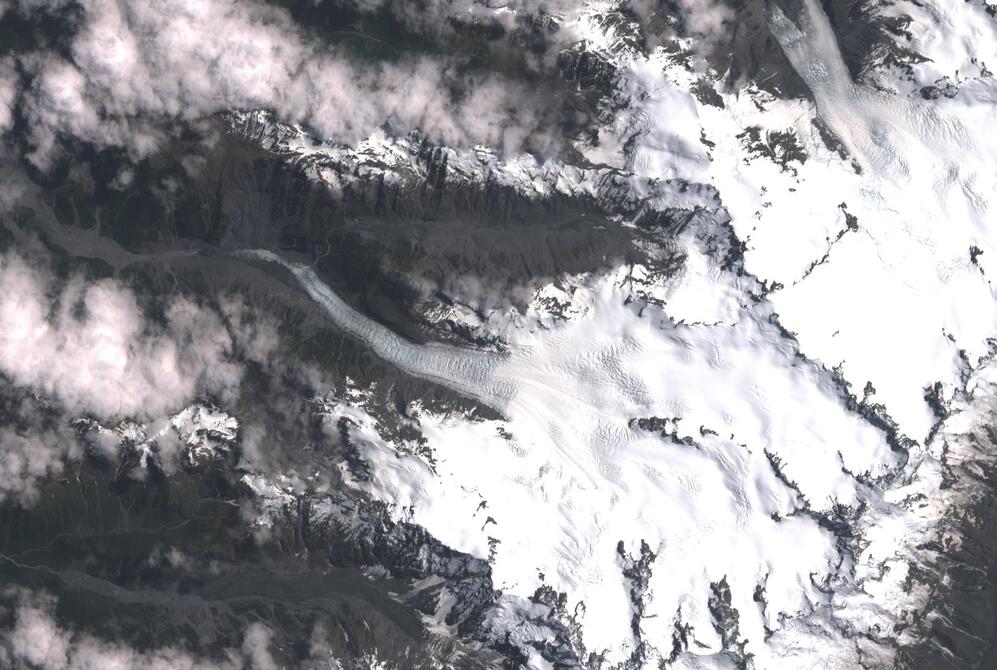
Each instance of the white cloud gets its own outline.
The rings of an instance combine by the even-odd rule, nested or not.
[[[113,278],[89,282],[78,276],[60,282],[48,273],[46,256],[29,258],[10,252],[0,257],[0,372],[16,384],[58,401],[70,415],[92,414],[101,418],[160,418],[172,414],[203,394],[213,395],[224,403],[235,399],[244,370],[243,361],[253,360],[266,365],[278,344],[276,328],[270,317],[255,312],[240,296],[222,295],[219,311],[182,296],[172,297],[164,307],[161,321],[150,320],[131,289]]]
[[[146,417],[166,414],[193,399],[200,390],[226,394],[236,387],[241,377],[241,367],[231,360],[233,340],[217,315],[183,298],[177,298],[166,308],[165,323],[159,327],[147,321],[133,293],[118,281],[107,279],[89,283],[78,277],[62,285],[18,255],[8,254],[0,257],[0,370],[16,383],[58,400],[72,413],[92,413],[104,417],[131,416]]]
[[[475,22],[500,24],[507,29],[514,29],[517,16],[544,14],[561,15],[583,4],[574,0],[509,0],[494,3],[477,0],[449,0],[445,2],[413,2],[405,0],[346,0],[338,4],[345,4],[366,12],[388,12],[415,30],[444,31],[452,19],[470,23]]]
[[[89,282],[78,276],[59,281],[48,271],[50,260],[43,252],[22,255],[10,252],[0,255],[0,378],[13,383],[12,392],[0,398],[7,421],[0,429],[0,501],[11,500],[28,506],[36,500],[38,480],[61,474],[66,462],[82,458],[82,447],[68,420],[86,414],[105,420],[153,421],[162,465],[171,471],[176,465],[183,446],[166,427],[167,418],[207,395],[224,404],[236,400],[247,361],[270,367],[279,342],[275,321],[268,315],[256,311],[240,295],[219,295],[217,309],[182,296],[170,297],[159,320],[152,320],[131,289],[113,278]],[[89,443],[107,458],[115,459],[122,444],[113,433],[96,431],[89,435]],[[31,398],[25,390],[42,398]]]
[[[306,122],[327,137],[351,143],[387,124],[398,132],[421,130],[432,140],[450,144],[486,144],[508,150],[520,149],[527,139],[541,147],[553,141],[545,133],[551,111],[549,96],[543,98],[524,85],[495,75],[460,72],[450,58],[408,57],[389,63],[360,63],[303,35],[285,12],[250,0],[170,0],[155,3],[84,0],[81,24],[70,45],[71,61],[50,53],[21,56],[21,64],[36,78],[19,99],[30,123],[31,160],[44,167],[58,149],[59,136],[68,135],[103,146],[125,147],[136,156],[148,155],[163,138],[164,120],[193,120],[224,109],[268,108],[292,122]]]
[[[256,670],[277,670],[278,666],[273,659],[269,651],[272,637],[272,632],[265,626],[259,623],[253,623],[245,630],[242,652],[247,660],[250,667]]]
[[[723,40],[729,36],[735,19],[735,12],[723,3],[712,0],[678,0],[686,29],[694,39],[693,46],[696,52],[702,55],[709,53]]]
[[[0,654],[0,659],[50,670],[126,670],[136,668],[148,670],[274,670],[278,667],[269,651],[271,632],[261,624],[251,624],[246,630],[241,651],[229,650],[218,660],[199,658],[185,651],[172,647],[163,647],[146,651],[140,651],[119,643],[105,641],[88,634],[75,632],[62,627],[53,616],[55,602],[53,598],[21,590],[17,595],[18,603],[15,611],[13,628],[0,632],[0,651],[6,651],[6,659]]]
[[[242,296],[230,295],[219,296],[219,310],[229,324],[232,332],[237,333],[236,343],[246,358],[266,364],[279,345],[279,336],[276,324],[267,314],[263,314],[252,308]]]
[[[18,94],[19,84],[12,57],[0,58],[0,134],[10,130],[13,124],[13,107]],[[3,6],[0,4],[0,17],[3,13]]]
[[[82,451],[74,435],[66,428],[40,428],[33,419],[34,424],[30,430],[19,430],[10,425],[0,428],[0,501],[12,499],[22,504],[31,504],[37,499],[38,493],[36,486],[37,481],[47,476],[58,475],[63,471],[64,461],[68,458],[80,458]],[[25,413],[32,410],[21,411],[19,418],[25,418]]]

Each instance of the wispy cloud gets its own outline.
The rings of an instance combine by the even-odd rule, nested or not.
[[[218,316],[183,298],[175,298],[166,308],[164,324],[158,325],[148,322],[132,291],[113,279],[87,282],[79,276],[60,284],[35,263],[10,253],[0,257],[0,322],[0,370],[18,385],[29,387],[60,402],[72,413],[93,413],[103,417],[161,415],[192,399],[200,388],[222,393],[238,385],[242,370],[232,359],[233,341]]]
[[[308,123],[326,137],[346,142],[356,141],[385,125],[396,132],[421,131],[432,141],[456,145],[486,144],[509,151],[550,146],[554,141],[555,112],[548,95],[497,74],[465,71],[447,56],[414,56],[388,63],[362,62],[304,35],[285,11],[248,0],[165,0],[161,2],[82,0],[78,23],[64,55],[46,51],[19,55],[18,63],[31,78],[30,86],[17,89],[12,58],[0,64],[0,122],[6,109],[16,108],[26,118],[31,160],[45,168],[58,153],[61,138],[72,137],[104,147],[123,147],[136,156],[148,155],[162,140],[171,120],[193,120],[226,109],[268,108],[287,121]],[[20,3],[20,12],[34,9]]]
[[[38,499],[38,482],[44,478],[61,474],[67,461],[82,457],[82,447],[61,414],[45,407],[43,402],[16,394],[0,396],[0,410],[5,418],[4,425],[0,429],[0,502],[10,500],[22,505],[30,505]]]
[[[686,32],[692,40],[693,50],[700,55],[707,55],[730,36],[736,17],[735,13],[727,4],[714,0],[677,0],[677,2]]]
[[[224,651],[217,660],[199,657],[176,647],[162,647],[141,651],[119,642],[109,642],[86,633],[78,632],[61,626],[54,616],[56,601],[50,596],[20,589],[8,592],[15,602],[12,627],[0,632],[0,665],[7,667],[36,667],[48,670],[90,670],[100,668],[144,668],[148,670],[274,670],[278,667],[269,650],[272,636],[271,630],[259,623],[251,624],[244,630],[242,647]]]
[[[0,372],[15,383],[56,401],[70,414],[90,414],[103,418],[150,418],[166,416],[205,393],[224,401],[233,399],[238,392],[246,359],[266,362],[278,343],[274,322],[256,314],[237,296],[222,296],[217,305],[202,304],[184,296],[174,296],[161,306],[162,316],[153,320],[130,288],[114,278],[89,281],[78,275],[60,281],[48,270],[49,260],[40,253],[27,256],[8,251],[0,259]]]
[[[14,121],[13,109],[18,93],[19,82],[13,58],[8,57],[0,59],[0,134],[10,130]],[[3,12],[3,6],[0,4],[0,16]]]

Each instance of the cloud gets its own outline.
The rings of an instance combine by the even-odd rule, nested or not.
[[[693,48],[699,55],[707,55],[722,42],[729,37],[736,17],[734,11],[724,3],[713,0],[678,0],[685,27],[690,36],[694,38]]]
[[[220,313],[224,316],[232,332],[236,333],[235,342],[244,357],[264,364],[270,361],[270,357],[278,347],[280,342],[276,324],[270,316],[252,308],[242,296],[228,294],[220,296],[218,300]]]
[[[223,403],[236,399],[247,360],[267,365],[279,342],[275,324],[267,315],[257,313],[240,296],[221,295],[219,309],[183,296],[172,296],[162,307],[162,318],[151,319],[131,289],[115,279],[88,281],[78,275],[59,281],[47,270],[50,260],[40,253],[30,256],[9,252],[0,257],[0,372],[15,384],[57,401],[71,415],[90,414],[103,419],[128,418],[143,420],[170,415],[203,395],[211,395]]]
[[[479,40],[475,47],[489,49],[489,56],[506,67],[524,66],[530,72],[552,74],[559,69],[558,57],[563,50],[594,37],[593,29],[602,34],[594,40],[607,45],[618,39],[622,42],[643,42],[649,46],[657,43],[664,24],[659,20],[674,11],[674,7],[662,0],[618,0],[606,2],[586,2],[579,0],[316,0],[317,4],[333,5],[371,14],[388,14],[411,31],[435,38],[445,39],[457,34]],[[487,30],[478,31],[460,30],[459,26],[485,26]]]
[[[58,400],[71,413],[91,413],[103,417],[146,417],[163,415],[192,400],[201,390],[221,394],[231,393],[241,380],[241,367],[232,360],[233,341],[218,315],[178,296],[166,307],[163,325],[148,322],[133,292],[116,280],[105,279],[90,283],[77,276],[61,284],[39,267],[39,261],[30,263],[18,255],[7,253],[0,260],[0,371],[17,384]]]
[[[19,63],[31,77],[31,84],[16,94],[15,106],[26,118],[31,161],[45,168],[57,154],[62,137],[71,137],[105,147],[124,147],[136,157],[148,155],[163,141],[170,121],[191,121],[222,110],[266,108],[288,121],[307,123],[325,137],[346,142],[358,141],[385,124],[395,132],[421,131],[432,141],[455,145],[485,144],[514,152],[527,144],[542,148],[551,146],[555,112],[548,94],[496,74],[462,71],[451,57],[410,56],[390,63],[361,62],[304,35],[285,11],[248,0],[165,0],[161,2],[82,0],[79,24],[68,45],[68,58],[46,51],[19,56]],[[13,61],[0,64],[0,88],[11,76]]]
[[[249,624],[245,632],[242,651],[250,667],[256,670],[277,670],[278,666],[274,661],[269,651],[273,633],[265,626],[259,623]]]
[[[163,647],[146,651],[139,651],[121,643],[109,642],[84,633],[75,632],[62,627],[53,616],[56,603],[52,597],[20,589],[7,594],[13,594],[16,600],[13,625],[10,630],[0,632],[0,661],[6,661],[9,667],[36,667],[48,670],[84,670],[103,669],[110,670],[140,668],[147,670],[275,670],[278,666],[269,651],[272,632],[260,623],[251,624],[245,631],[241,650],[228,649],[219,659],[200,658],[174,647]]]
[[[0,254],[0,417],[0,502],[11,501],[27,506],[37,501],[39,480],[62,474],[66,464],[83,457],[83,445],[71,425],[72,419],[87,416],[114,423],[150,422],[150,434],[155,434],[160,465],[173,472],[185,446],[168,424],[169,418],[197,401],[211,400],[226,405],[237,400],[247,365],[253,364],[272,372],[280,342],[275,318],[252,307],[241,294],[225,293],[199,302],[178,294],[161,303],[143,306],[132,289],[115,279],[88,281],[77,274],[61,280],[51,272],[51,258],[43,251],[25,249]],[[86,443],[108,459],[116,459],[123,441],[113,431],[90,431]],[[160,316],[152,318],[152,307]]]
[[[13,59],[9,57],[0,58],[0,134],[6,132],[12,128],[14,119],[13,108],[18,95],[19,83]],[[0,4],[0,15],[3,15],[3,8]]]
[[[399,20],[411,30],[438,34],[448,32],[452,21],[500,26],[509,31],[516,29],[522,18],[543,15],[560,16],[583,7],[583,3],[573,0],[507,0],[499,2],[476,0],[450,0],[446,2],[409,0],[329,0],[326,4],[334,4],[369,13],[387,13]]]
[[[0,401],[0,411],[5,418],[5,423],[0,429],[0,501],[13,500],[23,505],[30,505],[38,498],[37,481],[48,476],[56,476],[62,473],[66,459],[78,459],[82,454],[82,449],[73,432],[50,411],[46,411],[39,402],[30,398],[11,398],[5,394]]]

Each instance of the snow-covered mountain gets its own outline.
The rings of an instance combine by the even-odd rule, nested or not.
[[[200,16],[267,49],[236,44],[265,85],[218,57],[203,80],[161,72],[163,58],[117,73],[132,83],[159,72],[154,86],[113,88],[114,59],[81,56],[112,24],[158,39],[159,11],[118,12],[93,1],[51,16],[83,26],[65,45],[62,66],[14,55],[8,134],[25,152],[7,226],[16,254],[54,259],[51,279],[20,280],[15,261],[0,265],[21,300],[0,303],[12,320],[35,314],[28,326],[0,333],[0,371],[21,394],[1,408],[15,418],[49,396],[68,405],[56,375],[30,375],[18,361],[31,337],[44,338],[61,367],[68,342],[125,395],[134,376],[147,396],[158,379],[198,376],[172,398],[116,414],[76,399],[69,448],[35,468],[21,462],[30,417],[10,419],[19,445],[2,480],[72,482],[73,466],[125,496],[160,495],[150,506],[199,510],[217,504],[237,542],[170,537],[142,560],[166,566],[147,589],[131,567],[92,593],[195,593],[237,623],[183,635],[238,664],[263,621],[289,667],[754,668],[970,668],[993,664],[993,413],[997,312],[994,289],[997,89],[997,9],[982,0],[748,1],[427,2],[420,12],[397,2],[288,3],[286,10],[232,0],[228,9],[177,8],[184,31]],[[252,571],[264,574],[252,615],[228,609]],[[45,619],[48,606],[22,593],[13,608]],[[127,315],[135,344],[105,335]],[[51,168],[59,142],[85,157]],[[77,347],[70,331],[82,323],[98,342]],[[56,568],[62,584],[78,584],[74,562]],[[327,119],[352,94],[356,117]],[[60,255],[87,259],[81,270],[58,270]],[[114,300],[91,300],[91,274]],[[30,659],[14,641],[0,658]],[[440,45],[470,54],[447,62]],[[189,524],[169,518],[152,535]]]
[[[333,402],[330,417],[349,417],[349,430],[372,474],[357,485],[457,549],[490,561],[500,597],[492,624],[538,665],[555,661],[557,631],[537,623],[537,596],[550,588],[563,599],[545,613],[576,631],[570,643],[580,664],[590,655],[631,668],[709,662],[757,667],[878,667],[895,662],[898,649],[922,642],[939,594],[933,565],[960,533],[945,521],[965,504],[949,496],[954,446],[942,428],[991,359],[996,304],[985,261],[993,254],[987,193],[993,192],[992,86],[979,39],[994,32],[987,6],[862,6],[863,14],[897,30],[883,35],[896,49],[873,48],[857,72],[848,67],[825,9],[810,0],[793,7],[769,6],[767,27],[810,95],[783,99],[748,83],[733,90],[720,86],[725,73],[689,67],[687,50],[622,50],[608,33],[590,35],[579,47],[611,64],[613,112],[600,127],[600,148],[578,145],[593,164],[583,168],[446,149],[436,178],[453,187],[496,182],[543,200],[559,193],[592,196],[622,226],[640,227],[651,214],[674,220],[678,209],[690,214],[660,253],[679,257],[674,264],[626,264],[556,280],[536,288],[527,307],[479,310],[457,293],[423,309],[433,325],[458,323],[478,341],[497,342],[498,352],[402,343],[346,306],[305,266],[292,266],[300,284],[337,323],[408,374],[442,383],[500,410],[503,419],[487,421],[412,411],[434,460],[406,452],[379,435],[377,419],[354,405]],[[258,114],[233,117],[233,127],[283,155],[336,193],[352,179],[421,183],[430,177],[416,140],[373,139],[355,149],[326,146]],[[936,97],[928,87],[950,78],[962,87]],[[709,244],[729,228],[741,250]]]

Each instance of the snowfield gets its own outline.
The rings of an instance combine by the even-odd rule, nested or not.
[[[410,374],[442,382],[491,403],[507,418],[492,422],[415,412],[436,461],[434,469],[417,456],[399,454],[379,436],[376,420],[350,404],[330,402],[329,415],[352,419],[351,437],[375,473],[366,490],[394,507],[399,517],[420,524],[454,549],[492,560],[496,587],[509,597],[527,598],[543,584],[568,594],[588,650],[605,651],[611,663],[628,659],[640,643],[630,625],[635,611],[641,609],[640,635],[667,656],[676,626],[689,626],[698,653],[719,653],[722,647],[710,607],[711,586],[725,580],[730,587],[732,606],[740,613],[739,634],[756,659],[777,658],[783,653],[765,642],[766,631],[781,630],[784,618],[808,615],[832,604],[831,587],[844,594],[852,566],[818,516],[870,506],[887,532],[907,531],[903,510],[886,505],[871,482],[890,477],[902,463],[881,432],[849,409],[841,387],[830,372],[800,357],[774,324],[766,305],[743,310],[733,325],[678,325],[663,308],[634,301],[628,273],[588,278],[572,291],[579,316],[553,328],[526,328],[509,339],[509,354],[460,353],[451,347],[397,344],[397,337],[333,299],[310,268],[297,266],[294,274],[337,324],[367,339],[372,349]],[[650,580],[636,602],[621,569],[621,558],[639,555],[644,542],[655,556]],[[880,623],[886,612],[860,613],[855,617]]]
[[[994,81],[986,76],[968,79],[958,96],[929,100],[852,81],[827,18],[815,0],[804,0],[799,26],[773,7],[769,26],[815,100],[778,100],[756,89],[725,95],[723,107],[697,103],[689,70],[661,51],[623,61],[620,94],[632,104],[604,132],[622,139],[637,130],[625,167],[653,207],[652,186],[678,177],[715,186],[744,249],[743,274],[726,268],[694,233],[676,240],[686,256],[681,272],[662,279],[642,266],[562,279],[539,289],[528,312],[495,313],[469,324],[503,339],[503,353],[410,343],[351,309],[309,268],[260,251],[254,258],[284,264],[336,324],[410,375],[441,383],[499,410],[503,420],[480,420],[411,408],[435,462],[395,449],[361,405],[329,397],[323,410],[331,419],[350,418],[350,433],[374,475],[355,484],[454,548],[490,560],[501,600],[488,625],[525,647],[555,634],[534,620],[538,606],[528,598],[544,585],[567,595],[564,617],[580,627],[583,650],[632,667],[733,667],[749,658],[756,668],[847,668],[890,663],[928,595],[911,576],[929,540],[959,541],[940,521],[972,493],[943,485],[944,454],[961,459],[959,441],[986,420],[997,304],[989,278],[997,271],[990,194],[995,192]],[[963,3],[920,12],[961,37],[949,49],[916,24],[912,39],[939,60],[915,73],[924,82],[964,63],[973,39],[995,60],[994,30],[978,28],[984,9]],[[492,162],[488,170],[540,193],[549,188],[589,189],[592,177],[576,171],[555,182],[523,163]],[[740,135],[746,128],[793,133],[807,158],[782,164],[752,152]],[[564,307],[557,316],[546,311],[545,297],[556,296]],[[830,147],[821,128],[830,129],[842,146]],[[948,420],[925,399],[932,389]],[[405,160],[390,143],[375,150]],[[546,663],[532,650],[535,668]]]

